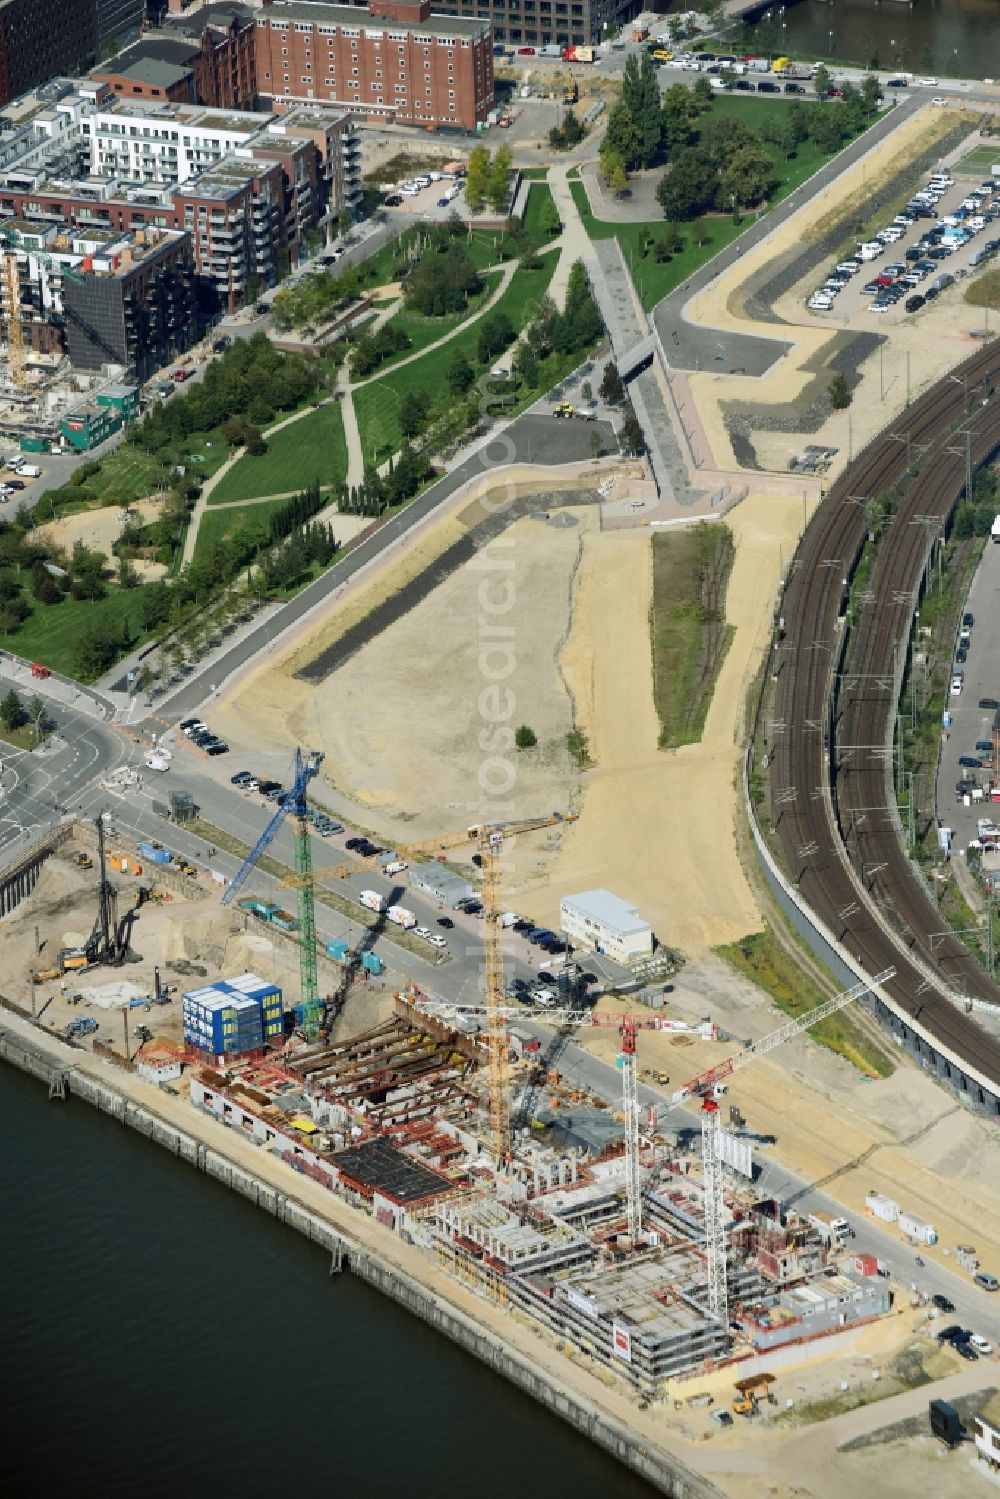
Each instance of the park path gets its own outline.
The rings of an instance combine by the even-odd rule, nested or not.
[[[562,162],[550,167],[546,179],[554,200],[563,228],[557,243],[560,247],[560,258],[549,287],[549,294],[560,311],[564,310],[570,269],[577,259],[584,262],[594,286],[600,272],[594,249],[584,226],[569,184],[568,173],[578,163]]]
[[[244,454],[243,448],[237,448],[211,478],[207,480],[190,518],[182,556],[182,566],[189,565],[193,558],[200,525],[211,495],[223,477]],[[293,413],[266,429],[263,433],[265,440],[281,430],[308,415],[318,407],[311,405]],[[319,405],[332,404],[328,399]],[[246,501],[224,503],[247,503]]]
[[[347,451],[347,487],[361,485],[364,475],[364,450],[353,399],[354,392],[363,386],[375,382],[447,344],[492,309],[509,288],[520,261],[516,259],[500,265],[496,288],[475,312],[430,344],[395,362],[383,370],[356,382],[350,380],[347,359],[338,369],[336,389],[342,415]],[[200,526],[212,493],[223,477],[244,454],[238,448],[206,483],[191,515],[182,556],[182,565],[189,565],[193,558]],[[369,326],[369,332],[376,332],[403,308],[403,301],[400,297],[379,313]],[[286,427],[310,414],[316,407],[310,406],[285,418],[264,431],[265,440]],[[211,509],[255,503],[259,500],[287,497],[271,495],[224,503]],[[335,501],[315,518],[325,522],[337,513]],[[559,235],[550,248],[561,249],[564,237]],[[563,258],[561,253],[555,276],[559,274]],[[380,469],[383,474],[389,469],[386,462]]]

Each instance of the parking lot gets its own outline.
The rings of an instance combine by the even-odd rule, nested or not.
[[[946,732],[939,763],[937,795],[938,816],[943,824],[953,829],[953,848],[964,849],[977,835],[977,821],[984,816],[1000,815],[1000,806],[989,807],[989,788],[993,777],[991,756],[985,756],[981,769],[960,765],[960,756],[980,760],[976,745],[992,739],[993,709],[979,707],[982,699],[1000,700],[1000,546],[987,544],[964,608],[972,617],[967,658],[959,668],[964,674],[961,693],[950,693],[947,710],[951,715],[951,726]],[[968,781],[982,792],[981,799],[966,806],[955,790],[960,779]]]
[[[897,323],[909,316],[918,316],[925,305],[940,297],[961,297],[961,284],[977,266],[989,264],[1000,251],[1000,182],[957,172],[937,183],[927,182],[920,189],[919,213],[909,208],[877,229],[850,257],[829,268],[828,279],[811,287],[807,306],[814,315],[840,325],[868,326]]]

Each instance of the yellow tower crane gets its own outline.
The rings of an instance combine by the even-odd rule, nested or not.
[[[7,247],[3,254],[5,272],[4,297],[4,310],[7,327],[7,348],[11,380],[17,387],[24,383],[26,364],[26,357],[21,316],[19,273],[16,253]]]
[[[475,845],[474,861],[483,874],[481,899],[484,909],[485,986],[488,1069],[488,1099],[489,1147],[496,1167],[500,1168],[510,1155],[511,1131],[506,1071],[507,1035],[500,870],[500,858],[504,844],[513,837],[577,820],[578,813],[557,814],[516,821],[476,824],[462,831],[399,847],[399,854],[407,859],[439,854],[462,846]],[[312,872],[312,879],[341,875],[362,865],[376,869],[376,861],[349,861]],[[282,883],[289,886],[298,884],[299,876],[291,876]]]

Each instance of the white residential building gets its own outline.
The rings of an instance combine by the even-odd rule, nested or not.
[[[260,136],[271,121],[260,113],[229,111],[177,104],[129,103],[117,100],[113,109],[96,111],[82,122],[90,143],[90,174],[138,184],[183,183],[217,164],[224,157],[245,147],[250,137]]]

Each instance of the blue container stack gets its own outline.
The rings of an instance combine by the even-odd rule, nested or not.
[[[221,981],[182,995],[183,1036],[186,1043],[215,1056],[236,1056],[259,1050],[267,1043],[281,1040],[284,1029],[284,1009],[280,988],[254,975],[247,973],[233,979]]]

